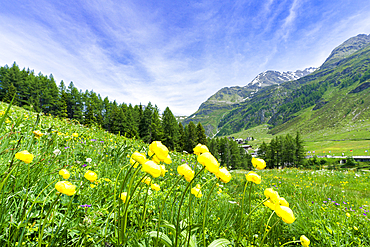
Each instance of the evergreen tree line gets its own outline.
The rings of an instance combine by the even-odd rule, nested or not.
[[[259,158],[265,159],[267,168],[272,168],[297,167],[304,166],[305,158],[305,152],[302,139],[298,131],[295,138],[288,134],[285,136],[275,136],[268,145],[264,141],[259,148],[257,154]]]
[[[208,147],[210,152],[220,161],[220,165],[228,168],[229,169],[243,169],[252,170],[252,164],[251,162],[252,156],[241,147],[233,140],[229,139],[225,137],[223,138],[216,138],[208,139]]]
[[[192,121],[184,127],[176,119],[168,107],[164,111],[161,117],[158,107],[150,102],[145,106],[141,105],[119,104],[115,101],[111,102],[106,96],[104,99],[98,94],[93,91],[87,91],[83,92],[77,89],[71,81],[67,88],[63,80],[57,85],[52,75],[48,76],[44,76],[41,72],[37,75],[28,69],[20,70],[15,61],[11,67],[5,66],[0,68],[0,100],[9,103],[16,94],[13,104],[24,108],[30,110],[64,118],[74,119],[80,123],[88,126],[97,125],[101,126],[105,130],[131,138],[141,139],[148,144],[154,141],[161,141],[171,150],[193,152],[193,148],[199,143],[207,145],[207,141],[204,129],[199,122],[196,126]]]

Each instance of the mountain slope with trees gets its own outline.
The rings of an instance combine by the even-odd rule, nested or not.
[[[239,106],[239,104],[253,97],[259,90],[272,85],[278,85],[284,82],[297,79],[309,74],[316,70],[316,68],[310,67],[302,70],[283,72],[269,70],[259,74],[249,83],[243,87],[236,86],[232,87],[226,87],[221,89],[201,104],[198,110],[183,121],[184,124],[188,124],[190,121],[199,122],[205,127],[207,136],[212,136],[216,134],[218,124],[227,112]]]
[[[342,126],[342,129],[353,121],[367,121],[369,113],[368,105],[370,105],[369,96],[370,66],[370,50],[369,35],[359,35],[343,43],[340,49],[336,48],[324,64],[316,71],[295,81],[290,81],[263,88],[251,98],[241,103],[224,115],[219,124],[219,136],[227,135],[265,123],[272,125],[271,133],[276,134],[289,131],[293,132],[300,130],[307,134],[317,130]],[[342,47],[352,47],[346,50]],[[357,44],[352,46],[348,44]]]

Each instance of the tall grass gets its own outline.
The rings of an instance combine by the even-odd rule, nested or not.
[[[167,171],[164,176],[152,177],[141,170],[142,166],[131,163],[130,158],[135,151],[145,154],[148,159],[148,144],[107,133],[98,127],[86,128],[79,123],[34,113],[15,107],[6,112],[7,105],[1,105],[4,117],[0,132],[0,246],[227,246],[280,246],[286,242],[298,240],[302,234],[310,238],[313,246],[369,246],[368,189],[370,175],[363,173],[289,170],[256,172],[262,176],[262,184],[247,184],[247,192],[243,193],[247,181],[243,172],[232,172],[233,179],[228,183],[223,183],[199,164],[195,155],[175,152],[169,153],[173,163],[165,165]],[[287,199],[297,219],[293,224],[283,223],[273,211],[260,204],[265,200],[264,189],[272,187]],[[75,193],[69,196],[56,190],[55,183],[65,180],[76,186]],[[187,163],[197,175],[188,182],[177,171],[178,166]],[[32,162],[27,163],[14,156],[25,149],[34,156]],[[89,169],[97,174],[97,179],[92,182],[86,179],[84,175]],[[198,183],[203,196],[192,194],[192,190]],[[66,180],[58,173],[63,168],[71,174]],[[152,178],[149,184],[141,182],[146,175]],[[153,189],[152,184],[159,184],[160,190]],[[123,202],[121,194],[127,191],[127,196]],[[39,137],[32,132],[39,131],[44,134]],[[244,194],[245,202],[242,208]]]

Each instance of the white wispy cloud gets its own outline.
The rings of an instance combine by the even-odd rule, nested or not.
[[[14,6],[6,3],[0,13],[0,47],[1,51],[0,65],[10,64],[16,61],[20,67],[28,67],[45,75],[53,74],[57,82],[63,80],[67,84],[72,80],[76,87],[83,90],[92,90],[120,103],[145,104],[150,101],[163,111],[168,105],[174,113],[190,115],[209,97],[223,87],[236,85],[243,86],[250,82],[257,74],[267,69],[288,70],[302,69],[302,66],[315,66],[327,56],[334,47],[357,33],[370,33],[369,4],[359,10],[354,9],[346,15],[343,9],[335,9],[331,6],[321,8],[325,14],[319,15],[313,2],[301,0],[267,1],[263,2],[242,0],[217,2],[208,0],[187,3],[179,2],[172,5],[159,2],[134,1],[94,0],[88,4],[77,1],[68,3],[40,0],[35,2],[24,2]],[[309,17],[314,14],[317,20]]]

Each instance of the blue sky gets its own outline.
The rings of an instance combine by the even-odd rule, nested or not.
[[[291,71],[308,67],[319,67],[325,60],[333,49],[349,38],[361,33],[370,34],[370,1],[366,0],[345,1],[341,0],[221,0],[188,1],[184,0],[138,0],[112,1],[108,0],[72,1],[35,0],[33,1],[2,1],[0,11],[0,66],[11,65],[14,61],[22,68],[28,68],[46,75],[52,74],[58,84],[62,79],[67,85],[71,80],[78,89],[92,90],[113,101],[135,104],[153,102],[162,111],[168,106],[175,115],[189,115],[195,112],[204,101],[223,87],[237,86],[245,86],[258,74],[266,70]]]

